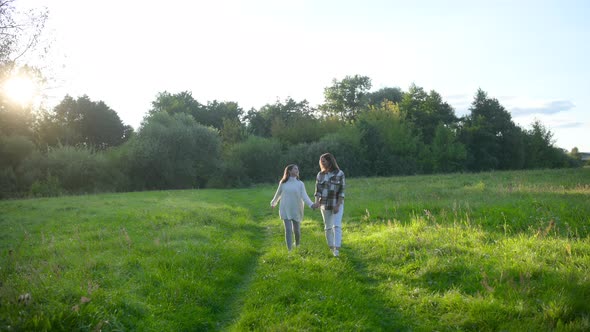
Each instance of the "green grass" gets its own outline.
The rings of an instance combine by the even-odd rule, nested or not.
[[[280,218],[269,206],[276,184],[237,190],[202,190],[150,192],[4,201],[0,202],[0,330],[99,330],[184,331],[207,330],[236,331],[250,330],[273,331],[537,331],[542,330],[581,331],[590,330],[590,169],[553,170],[360,179],[348,179],[341,258],[332,258],[325,243],[320,213],[308,209],[302,227],[302,246],[287,254]],[[314,184],[307,182],[309,194]]]

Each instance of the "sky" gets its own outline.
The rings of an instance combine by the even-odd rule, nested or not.
[[[511,114],[514,122],[524,129],[529,129],[533,121],[538,120],[553,133],[555,145],[570,151],[574,146],[585,153],[590,151],[590,1],[558,0],[484,0],[420,0],[412,1],[382,0],[246,0],[168,1],[74,0],[16,0],[17,7],[48,7],[49,17],[45,31],[51,39],[51,48],[46,60],[53,80],[47,91],[47,105],[56,104],[67,94],[76,98],[85,94],[93,101],[103,101],[118,114],[123,122],[137,129],[159,92],[190,91],[196,100],[204,104],[210,101],[236,101],[245,111],[291,97],[298,102],[306,98],[312,107],[324,102],[324,88],[349,75],[368,76],[372,82],[372,91],[387,87],[398,87],[406,92],[411,84],[438,92],[459,116],[465,115],[478,89],[497,99]]]

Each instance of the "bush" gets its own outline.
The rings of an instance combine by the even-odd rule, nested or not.
[[[357,124],[361,134],[360,140],[364,149],[363,154],[367,161],[364,175],[373,176],[383,176],[415,174],[422,172],[421,162],[426,158],[424,146],[414,132],[412,124],[402,117],[397,106],[392,104],[385,104],[381,107],[373,108],[361,115]]]
[[[48,174],[46,180],[38,180],[34,182],[31,186],[30,191],[30,196],[35,197],[51,197],[60,196],[63,192],[62,188],[57,177],[49,175]]]
[[[218,171],[212,174],[207,183],[207,187],[212,188],[232,188],[247,187],[251,185],[252,181],[247,175],[244,171],[243,165],[240,160],[235,159],[231,162],[224,158],[224,160],[221,164]]]
[[[300,178],[303,180],[313,180],[319,170],[319,159],[322,154],[329,152],[333,154],[342,170],[345,171],[347,176],[357,176],[362,175],[365,167],[365,163],[360,145],[360,133],[356,127],[350,126],[342,128],[337,132],[329,134],[325,136],[317,142],[306,144],[298,144],[289,147],[281,159],[283,165],[292,164],[297,164],[300,169]]]
[[[97,153],[91,149],[83,147],[62,146],[48,149],[47,154],[35,153],[25,160],[21,169],[24,183],[30,185],[30,193],[36,196],[47,194],[51,196],[63,193],[91,193],[117,191],[120,187],[120,183],[125,181],[124,175],[101,152]]]
[[[19,166],[22,161],[27,157],[35,150],[35,146],[33,142],[29,139],[23,136],[5,136],[0,138],[0,167],[11,167],[14,169]]]
[[[314,179],[319,169],[318,161],[321,154],[319,151],[323,151],[321,145],[316,142],[311,144],[303,143],[291,146],[282,154],[281,163],[284,167],[289,164],[297,164],[299,167],[301,180],[307,180]],[[283,174],[276,174],[276,179],[277,183]]]
[[[14,197],[17,193],[17,179],[13,169],[9,167],[0,168],[0,199],[5,199],[10,197]]]
[[[432,163],[432,168],[434,172],[440,172],[445,173],[463,171],[467,155],[465,146],[459,142],[455,133],[450,129],[441,124],[436,129],[434,138],[431,147],[431,152],[430,156]]]
[[[232,176],[237,177],[239,182],[252,182],[257,183],[278,181],[284,168],[280,143],[276,140],[254,136],[250,136],[246,141],[235,145],[228,151],[225,162],[226,167],[225,172],[225,176]]]
[[[47,153],[48,167],[47,177],[51,174],[55,174],[66,191],[73,193],[86,193],[108,191],[114,191],[116,187],[117,172],[110,168],[104,155],[100,153],[95,153],[89,148],[63,147],[62,148],[52,149]]]
[[[206,187],[207,181],[218,171],[221,147],[221,141],[216,130],[199,124],[190,116],[183,113],[172,115],[165,113],[156,113],[146,119],[139,132],[130,142],[128,154],[124,159],[129,161],[126,171],[134,189],[173,189]]]
[[[318,146],[310,153],[315,154],[315,162],[316,174],[319,169],[319,158],[324,153],[329,152],[335,157],[340,168],[345,172],[347,177],[366,175],[367,160],[363,154],[363,149],[361,145],[361,132],[355,127],[350,126],[344,128],[337,132],[327,135],[320,140]]]

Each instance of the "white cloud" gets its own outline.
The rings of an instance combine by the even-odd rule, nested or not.
[[[570,111],[576,107],[572,101],[566,100],[555,100],[551,101],[535,101],[528,103],[517,104],[512,106],[508,108],[513,115],[516,116],[532,114],[553,114]]]
[[[565,123],[560,123],[556,124],[555,128],[565,128],[563,129],[572,128],[579,128],[584,126],[584,123],[580,122],[563,122]]]

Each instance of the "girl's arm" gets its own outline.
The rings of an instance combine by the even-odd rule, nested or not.
[[[313,208],[313,204],[314,204],[309,197],[306,191],[305,186],[303,182],[300,182],[300,195],[305,203],[311,208]]]
[[[270,203],[271,207],[273,207],[274,208],[279,200],[280,200],[282,192],[282,183],[280,183],[274,196]]]

